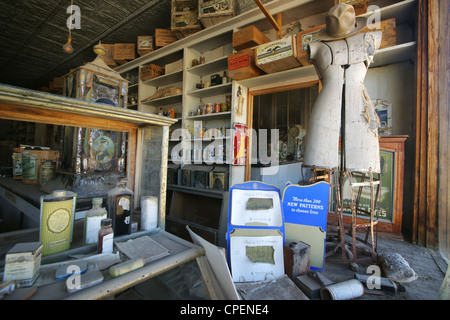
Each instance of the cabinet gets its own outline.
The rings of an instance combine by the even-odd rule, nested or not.
[[[227,69],[227,55],[233,52],[232,43],[233,32],[253,24],[272,40],[276,40],[276,33],[259,8],[255,8],[232,18],[198,32],[116,68],[123,75],[133,70],[140,72],[142,67],[151,64],[163,66],[182,60],[181,69],[143,82],[139,76],[137,110],[152,113],[165,112],[173,108],[177,123],[170,127],[169,154],[169,161],[179,163],[180,169],[192,165],[196,166],[209,165],[228,170],[228,188],[234,184],[243,182],[250,179],[251,160],[245,165],[231,165],[232,161],[218,164],[216,160],[207,162],[208,146],[214,143],[222,143],[224,155],[232,158],[234,147],[234,137],[225,130],[230,129],[237,123],[251,127],[251,100],[253,96],[266,89],[273,88],[280,90],[295,85],[319,81],[314,67],[310,65],[238,81],[228,79],[226,83],[211,84],[211,76],[217,75],[221,78]],[[368,74],[368,90],[372,99],[380,98],[391,99],[396,105],[393,115],[394,121],[394,134],[412,135],[409,123],[402,124],[402,117],[412,103],[408,91],[402,98],[398,98],[398,93],[386,92],[393,82],[399,83],[403,68],[412,74],[416,43],[414,33],[416,0],[397,1],[393,0],[371,1],[371,4],[381,6],[380,10],[372,11],[371,6],[365,16],[382,20],[396,18],[397,28],[397,45],[379,50]],[[281,14],[283,36],[296,29],[298,22],[310,17],[319,16],[335,3],[329,0],[307,1],[275,0],[264,5],[272,15]],[[216,208],[222,207],[228,196],[226,192],[174,184],[172,179],[168,185],[169,194],[167,218],[174,217],[170,211],[173,201],[183,197],[194,197],[200,194],[205,197],[223,199],[212,205]],[[217,113],[199,114],[198,108],[209,103],[225,103],[229,100],[231,105],[227,111]],[[158,91],[171,86],[181,88],[180,92],[169,96],[147,100]],[[198,134],[202,130],[220,128],[213,139]],[[387,80],[397,64],[402,66],[393,80]],[[239,98],[243,100],[243,107],[237,112]],[[188,221],[189,217],[176,216],[179,221]],[[211,229],[220,230],[220,223],[216,223]],[[179,171],[178,182],[182,179]],[[195,224],[202,225],[197,219]],[[414,81],[412,77],[406,81]],[[250,152],[251,144],[247,146]]]

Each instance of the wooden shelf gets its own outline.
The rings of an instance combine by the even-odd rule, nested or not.
[[[377,52],[371,65],[370,64],[370,68],[374,68],[396,63],[413,60],[416,46],[416,42],[412,41],[414,42],[410,42],[394,46],[381,49]]]
[[[156,106],[160,106],[177,103],[181,103],[182,101],[182,94],[176,94],[178,95],[174,95],[166,97],[155,99],[147,101],[141,101],[142,104]]]
[[[227,112],[213,113],[202,115],[190,116],[186,117],[186,119],[193,120],[208,120],[225,119],[229,117],[231,117],[231,111],[225,111]]]
[[[176,191],[194,194],[199,195],[212,197],[222,199],[227,192],[227,191],[214,190],[208,189],[200,189],[196,188],[177,185],[168,185],[168,190]]]
[[[155,87],[159,87],[175,83],[180,82],[183,80],[183,71],[181,70],[179,71],[164,75],[148,80],[141,82],[145,85],[147,85]]]
[[[206,88],[195,90],[188,92],[188,94],[200,98],[214,96],[224,94],[231,93],[231,88],[232,84],[230,81],[229,83],[217,85]]]
[[[206,75],[221,71],[222,70],[228,70],[228,56],[224,56],[224,57],[219,58],[210,62],[206,63],[187,69],[187,71],[200,76],[202,75]]]

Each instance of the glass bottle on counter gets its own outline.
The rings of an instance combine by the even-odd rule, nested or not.
[[[97,234],[98,238],[97,252],[100,254],[101,253],[112,253],[113,251],[113,243],[114,233],[112,227],[112,221],[110,218],[106,218],[101,220],[101,227]]]
[[[127,183],[127,178],[120,178],[118,182],[116,187],[108,192],[107,197],[107,210],[108,214],[112,221],[112,226],[115,236],[118,236],[131,233],[131,224],[133,215],[134,205],[134,192],[126,187]]]
[[[103,198],[93,198],[92,203],[92,208],[86,212],[85,218],[84,239],[85,244],[90,244],[98,242],[98,233],[101,226],[101,221],[107,217],[107,212],[105,208],[102,208]]]

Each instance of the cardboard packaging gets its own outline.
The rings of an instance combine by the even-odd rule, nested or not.
[[[137,39],[137,51],[140,57],[150,52],[154,51],[154,37],[152,36],[138,36]]]
[[[253,25],[237,31],[233,33],[233,38],[232,40],[233,48],[238,51],[245,49],[250,48],[264,44],[270,42],[270,39],[254,26]]]
[[[142,66],[140,72],[140,76],[142,81],[145,81],[164,75],[164,68],[156,65],[154,64],[147,64],[149,65]]]
[[[297,58],[302,66],[310,65],[308,51],[308,44],[318,41],[317,34],[321,29],[325,28],[325,24],[297,33],[296,37],[297,47]]]
[[[27,243],[19,243],[13,246],[7,253],[5,257],[5,266],[4,270],[3,281],[13,280],[16,281],[19,287],[24,287],[31,286],[39,275],[43,246],[42,242],[31,242]]]
[[[264,72],[256,66],[255,59],[255,53],[254,49],[245,49],[228,55],[228,69],[230,78],[236,80],[242,80],[250,78],[264,74]]]
[[[282,71],[302,66],[297,57],[297,44],[295,40],[295,36],[289,36],[289,37],[278,40],[265,44],[259,46],[255,48],[256,54],[256,66],[261,69],[267,73],[273,73]]]
[[[128,60],[132,60],[136,58],[136,53],[135,55],[136,47],[135,43],[117,43],[115,44],[114,45],[114,59],[118,62],[127,62]]]
[[[175,34],[172,30],[162,29],[155,29],[155,46],[156,48],[166,46],[178,40],[178,39]]]

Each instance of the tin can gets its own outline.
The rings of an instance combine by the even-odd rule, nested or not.
[[[38,177],[40,186],[43,186],[50,180],[54,178],[55,170],[55,163],[51,161],[46,161],[42,163],[41,164],[39,168],[39,173]]]
[[[12,154],[13,164],[13,178],[16,179],[22,179],[22,153],[20,152],[15,152]]]
[[[217,113],[221,112],[221,104],[219,103],[215,103],[214,106],[214,112]]]
[[[213,109],[212,105],[211,103],[207,103],[206,108],[206,114],[208,114],[212,113]]]
[[[36,184],[37,182],[38,175],[37,166],[37,155],[29,152],[22,152],[22,182],[28,184]]]
[[[70,248],[70,244],[72,240],[73,230],[74,215],[76,203],[76,194],[72,192],[63,190],[57,190],[49,195],[41,196],[40,201],[40,240],[43,244],[43,256],[48,255],[67,250]]]

